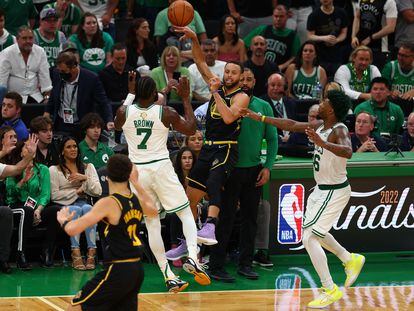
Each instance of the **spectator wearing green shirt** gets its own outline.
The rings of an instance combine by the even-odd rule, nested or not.
[[[32,30],[35,23],[36,11],[32,0],[18,1],[20,0],[0,0],[0,8],[4,10],[6,16],[7,16],[5,27],[12,35],[17,35],[19,27],[25,25],[29,25]]]
[[[79,147],[81,155],[81,158],[84,163],[92,163],[97,170],[102,167],[105,167],[107,163],[109,158],[114,154],[113,150],[103,143],[99,141],[101,134],[102,128],[105,128],[104,122],[100,116],[96,113],[87,113],[83,118],[80,123],[81,129],[85,134],[85,138],[80,142]]]
[[[20,176],[16,177],[6,177],[6,203],[13,210],[13,214],[20,214],[17,256],[17,267],[23,270],[30,270],[31,266],[26,260],[24,252],[27,244],[27,238],[31,231],[33,223],[38,224],[41,220],[41,213],[48,204],[50,200],[50,175],[47,167],[32,160]],[[29,152],[25,144],[21,146],[21,157],[26,158]]]
[[[111,50],[114,43],[112,38],[107,32],[103,32],[99,29],[97,17],[93,13],[86,12],[82,18],[77,33],[72,35],[68,40],[75,44],[80,56],[80,66],[97,73],[104,68],[106,64],[111,63]]]
[[[58,21],[58,28],[64,33],[67,38],[72,34],[76,33],[81,20],[81,12],[80,8],[66,0],[58,0],[55,2],[50,4],[46,4],[44,8],[54,8],[57,12],[59,16]]]
[[[382,76],[388,79],[391,85],[392,92],[391,93],[392,98],[400,98],[405,101],[410,101],[414,100],[414,43],[409,44],[405,43],[401,45],[398,51],[397,59],[390,62],[385,65],[382,71]]]
[[[227,247],[232,230],[238,204],[240,201],[240,213],[241,221],[239,250],[240,254],[237,273],[248,279],[256,279],[260,276],[252,270],[252,266],[257,226],[257,218],[262,186],[267,183],[270,177],[270,172],[276,157],[278,147],[277,130],[266,124],[243,118],[241,125],[241,130],[238,140],[238,146],[239,158],[226,183],[223,195],[223,206],[220,210],[220,220],[217,225],[216,232],[217,244],[211,247],[210,260],[210,276],[214,279],[226,282],[234,282],[234,278],[224,270]],[[251,96],[248,108],[265,116],[273,117],[273,112],[270,104],[252,95],[255,82],[253,72],[245,67],[240,82],[244,92]],[[266,159],[263,165],[261,159],[261,148],[263,138],[267,143]]]
[[[243,39],[247,49],[251,44],[251,40],[258,35],[263,36],[267,41],[266,59],[277,64],[279,67],[280,71],[284,72],[289,65],[294,59],[300,48],[300,40],[296,32],[286,27],[288,16],[288,11],[285,5],[277,5],[273,12],[273,25],[264,25],[258,27],[252,31]]]
[[[373,132],[374,134],[378,134],[382,136],[388,137],[393,134],[400,134],[404,120],[404,115],[402,109],[397,105],[389,101],[388,98],[390,95],[390,83],[385,77],[377,77],[372,80],[370,88],[371,99],[360,104],[356,107],[354,112],[357,116],[362,110],[376,117],[376,123]]]

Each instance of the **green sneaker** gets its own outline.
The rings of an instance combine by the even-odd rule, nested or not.
[[[308,304],[308,308],[317,309],[321,309],[326,307],[337,301],[342,298],[343,294],[341,290],[339,290],[338,286],[334,284],[334,288],[332,290],[328,290],[322,287],[322,291],[320,295],[314,300],[312,301]]]
[[[346,276],[345,285],[344,283],[345,288],[352,286],[354,282],[355,282],[359,275],[365,262],[365,258],[363,255],[351,253],[351,259],[345,264],[344,264]]]

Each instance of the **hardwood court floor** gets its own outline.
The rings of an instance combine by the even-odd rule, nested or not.
[[[283,310],[306,310],[306,305],[318,292],[314,289],[293,289],[289,290],[230,291],[224,292],[192,292],[177,294],[139,294],[139,311],[174,311],[178,310],[187,311],[222,311]],[[357,287],[344,290],[344,297],[327,310],[414,310],[414,286],[375,286],[373,287]],[[66,309],[70,301],[70,297],[34,297],[28,298],[0,299],[0,310],[9,311],[16,310],[29,311],[46,310],[61,311]]]
[[[289,256],[271,256],[275,266],[272,270],[255,267],[260,276],[258,281],[247,280],[237,275],[235,264],[229,263],[226,267],[229,273],[236,277],[236,282],[231,284],[213,281],[212,285],[204,287],[195,283],[191,276],[181,271],[177,270],[181,277],[191,283],[186,292],[178,294],[168,294],[157,266],[153,264],[144,264],[145,278],[139,297],[139,311],[216,311],[305,310],[307,303],[318,294],[319,280],[306,255]],[[414,261],[413,254],[396,253],[374,254],[366,254],[367,262],[354,287],[344,291],[344,297],[328,310],[414,310]],[[15,269],[11,275],[0,274],[0,311],[31,310],[65,310],[71,299],[88,279],[98,271],[81,272],[73,270],[69,267],[62,266],[51,269],[35,268],[31,271],[23,272]],[[343,286],[345,275],[341,262],[329,255],[329,265],[333,279],[339,286]]]

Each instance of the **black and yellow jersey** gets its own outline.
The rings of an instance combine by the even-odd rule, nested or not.
[[[116,260],[130,259],[135,258],[140,258],[142,254],[141,246],[142,246],[141,240],[139,236],[140,228],[143,217],[143,212],[136,195],[132,193],[129,197],[116,193],[114,193],[108,197],[116,200],[121,210],[121,216],[118,225],[110,225],[107,221],[103,220],[100,226],[100,235],[104,250],[104,261],[108,262]]]
[[[230,124],[226,124],[223,120],[221,115],[218,110],[214,97],[212,96],[209,103],[207,112],[206,117],[206,126],[205,139],[211,141],[237,141],[240,131],[240,119],[237,120]],[[225,94],[223,86],[218,92],[220,96],[229,108],[233,103],[233,97],[237,94],[243,92],[240,88],[237,89],[231,93]]]

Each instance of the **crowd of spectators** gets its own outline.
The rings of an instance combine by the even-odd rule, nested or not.
[[[94,197],[100,197],[102,190],[98,175],[114,151],[101,141],[104,130],[111,139],[115,139],[112,107],[125,99],[136,81],[143,76],[151,76],[156,83],[160,104],[179,104],[182,100],[175,90],[182,75],[189,78],[193,103],[201,107],[195,112],[202,129],[206,105],[212,95],[193,61],[190,40],[180,40],[167,18],[167,6],[175,0],[144,1],[130,0],[89,1],[85,0],[27,1],[0,1],[0,99],[2,103],[2,119],[0,155],[2,163],[9,165],[26,165],[24,169],[3,181],[4,195],[2,204],[10,206],[18,227],[17,266],[26,270],[32,268],[25,256],[27,238],[35,226],[45,226],[47,233],[42,245],[41,257],[43,266],[52,266],[60,230],[55,215],[62,205],[69,205],[78,217],[90,210]],[[194,19],[189,26],[198,36],[208,67],[216,75],[222,78],[226,62],[237,61],[250,69],[256,81],[250,95],[259,97],[269,104],[274,116],[305,121],[317,117],[317,105],[327,87],[342,89],[355,103],[349,115],[353,152],[372,152],[387,151],[395,135],[402,135],[401,150],[414,151],[414,0],[293,0],[289,1],[263,0],[260,4],[254,1],[215,0],[211,1],[190,1],[195,9]],[[185,188],[185,177],[197,158],[202,142],[202,131],[185,138],[185,146],[176,155],[176,171]],[[73,267],[80,270],[95,269],[96,243],[96,227],[86,230],[87,249],[86,262],[82,258],[78,236],[71,239]],[[304,146],[307,155],[313,146],[305,136],[278,130],[279,151],[289,154],[299,149],[291,146]],[[9,273],[10,233],[5,233],[0,240],[0,270]],[[26,142],[31,132],[39,139],[35,156],[30,162],[24,160],[31,151]],[[26,125],[21,117],[32,105],[42,105],[43,115],[30,115]],[[11,217],[2,207],[0,217],[0,229],[7,230],[1,224]],[[180,234],[174,231],[176,224],[172,226],[171,243],[176,246]]]

